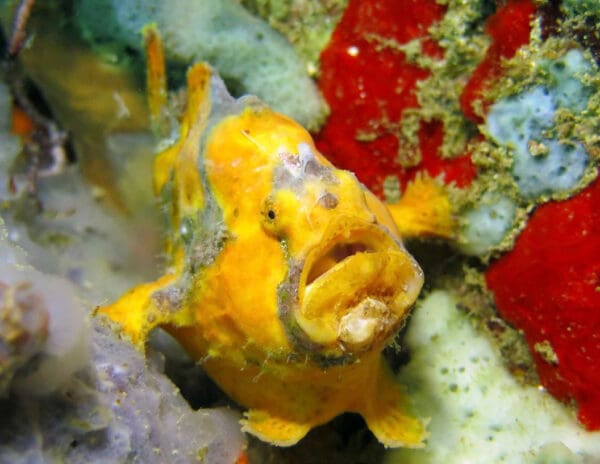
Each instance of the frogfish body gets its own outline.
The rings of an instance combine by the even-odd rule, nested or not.
[[[402,246],[394,223],[383,204],[348,172],[334,168],[316,149],[309,134],[295,122],[269,109],[255,97],[231,98],[220,78],[206,64],[197,64],[188,72],[188,107],[181,123],[181,139],[156,157],[154,178],[155,188],[169,212],[169,232],[166,247],[170,262],[165,275],[156,281],[135,287],[114,303],[98,309],[119,324],[135,343],[142,347],[150,330],[158,326],[170,332],[230,397],[248,409],[242,422],[244,430],[270,443],[285,446],[298,442],[310,429],[346,411],[359,412],[379,441],[388,446],[420,447],[426,431],[423,422],[407,413],[407,400],[383,358],[381,351],[402,326],[423,284],[422,270]]]

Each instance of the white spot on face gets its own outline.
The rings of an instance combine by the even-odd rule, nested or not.
[[[305,143],[298,144],[298,155],[290,153],[280,148],[279,155],[283,165],[290,175],[295,179],[301,179],[305,177],[307,170],[307,166],[312,162],[316,163],[317,161],[314,154],[309,145]]]
[[[282,161],[283,166],[287,169],[287,171],[291,174],[296,178],[300,176],[301,172],[301,163],[299,157],[295,154],[282,150],[279,151],[279,156]]]
[[[302,172],[305,173],[306,171],[306,167],[308,163],[312,161],[316,162],[315,156],[310,146],[306,143],[300,143],[298,146],[300,161],[302,168]]]

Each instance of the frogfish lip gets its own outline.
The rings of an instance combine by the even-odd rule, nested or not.
[[[342,218],[329,225],[319,244],[307,253],[298,288],[299,304],[295,314],[297,324],[313,342],[321,345],[340,348],[346,352],[363,352],[379,342],[384,343],[401,325],[419,293],[423,283],[423,275],[419,266],[396,238],[380,225],[350,218]]]

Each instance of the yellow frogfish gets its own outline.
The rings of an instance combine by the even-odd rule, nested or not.
[[[335,168],[317,151],[309,133],[292,120],[273,111],[255,97],[231,98],[222,80],[205,64],[197,64],[188,71],[188,103],[179,141],[156,157],[154,176],[155,189],[168,210],[169,230],[166,248],[170,261],[165,276],[134,288],[112,304],[98,309],[117,324],[141,348],[150,330],[158,326],[171,333],[229,396],[248,410],[242,421],[244,430],[271,444],[286,446],[295,444],[312,428],[346,411],[359,413],[380,442],[389,447],[420,447],[426,434],[424,422],[408,413],[408,401],[381,353],[402,326],[423,285],[423,272],[401,243],[394,221],[384,205],[349,172]]]

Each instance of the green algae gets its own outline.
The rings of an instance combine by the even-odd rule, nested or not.
[[[547,363],[553,365],[557,365],[559,361],[557,355],[548,340],[544,340],[543,342],[539,342],[534,344],[534,351],[540,355]]]
[[[383,182],[383,192],[384,198],[386,203],[391,204],[397,203],[400,199],[401,195],[400,181],[398,177],[394,175],[390,175],[385,178]]]
[[[442,20],[429,27],[430,36],[443,50],[444,54],[441,60],[422,54],[422,42],[420,38],[396,47],[405,53],[407,61],[431,72],[430,76],[418,83],[416,93],[420,107],[405,110],[402,116],[402,136],[408,147],[418,151],[418,132],[421,122],[441,121],[444,126],[444,136],[440,151],[441,158],[450,158],[464,154],[468,140],[477,133],[475,126],[465,118],[461,110],[459,99],[465,84],[465,76],[470,75],[482,59],[489,44],[489,38],[482,32],[485,21],[490,12],[486,1],[465,2],[458,0],[449,0],[438,2],[447,6],[447,10]]]

